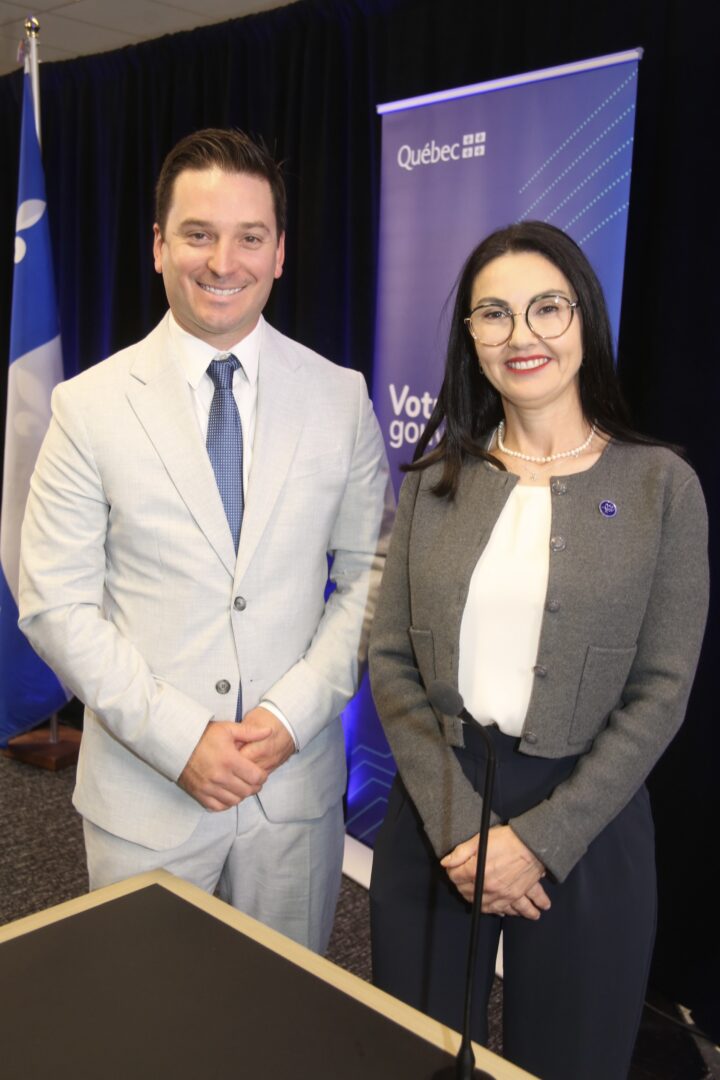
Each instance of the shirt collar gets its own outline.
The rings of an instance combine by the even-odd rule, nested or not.
[[[189,333],[180,326],[170,311],[169,318],[169,333],[181,368],[193,390],[197,390],[210,362],[220,353],[218,349]],[[233,354],[239,361],[249,383],[253,386],[257,383],[259,363],[259,356],[263,332],[264,320],[261,315],[256,326],[242,341],[222,352]]]

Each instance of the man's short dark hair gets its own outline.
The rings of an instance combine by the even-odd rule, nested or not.
[[[249,174],[267,180],[272,193],[278,236],[286,229],[287,205],[286,190],[280,167],[262,142],[255,141],[243,132],[236,129],[207,128],[193,133],[183,138],[170,150],[163,163],[156,186],[155,195],[155,220],[163,235],[172,200],[175,180],[182,171],[189,170],[201,171],[215,167],[229,173]]]

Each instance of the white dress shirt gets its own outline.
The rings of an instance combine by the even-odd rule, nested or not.
[[[476,565],[470,584],[460,630],[458,687],[468,711],[481,725],[496,723],[505,734],[520,737],[531,695],[549,574],[549,545],[551,521],[551,496],[549,486],[538,487],[516,484],[494,527],[487,545]]]
[[[206,443],[210,409],[215,389],[213,382],[207,371],[210,362],[218,356],[234,355],[241,365],[233,374],[233,394],[240,416],[243,440],[243,488],[246,502],[251,495],[250,482],[256,421],[260,350],[265,322],[261,315],[256,326],[242,341],[222,352],[184,330],[170,314],[169,329],[180,365],[187,378],[202,439]],[[280,709],[268,700],[261,700],[260,705],[270,711],[281,721],[292,737],[296,751],[299,745],[291,725]]]
[[[239,411],[243,436],[243,488],[247,498],[256,421],[259,357],[264,321],[261,316],[256,326],[241,342],[222,352],[181,328],[171,314],[169,322],[170,333],[182,368],[187,378],[203,441],[206,441],[210,410],[215,387],[206,369],[215,357],[233,354],[241,365],[233,374],[233,394]]]

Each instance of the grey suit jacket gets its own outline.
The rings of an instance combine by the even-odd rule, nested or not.
[[[581,754],[572,775],[547,800],[511,821],[512,827],[559,881],[564,879],[598,833],[632,797],[682,721],[700,649],[708,602],[707,523],[703,497],[695,474],[676,454],[661,448],[611,443],[593,468],[575,475],[553,477],[549,580],[533,688],[519,748],[523,753],[552,758]],[[401,774],[439,857],[478,831],[481,800],[463,774],[450,747],[462,745],[462,723],[434,712],[424,690],[436,678],[457,687],[460,626],[471,575],[517,478],[474,458],[465,463],[455,500],[439,499],[428,490],[439,477],[440,465],[409,475],[404,484],[371,638],[370,667],[374,699]],[[605,501],[615,505],[615,516],[604,516],[599,507]]]
[[[355,688],[385,554],[387,465],[381,436],[360,374],[332,364],[264,324],[260,355],[256,431],[241,539],[237,557],[188,386],[175,359],[166,319],[144,340],[58,387],[53,396],[53,419],[37,463],[23,527],[19,623],[35,647],[87,707],[75,800],[79,812],[107,831],[157,850],[177,845],[189,836],[205,810],[175,783],[210,718],[233,719],[240,679],[245,712],[265,697],[283,710],[299,739],[300,751],[269,777],[260,797],[270,820],[301,820],[320,816],[341,797],[345,782],[345,755],[339,715]],[[324,602],[329,553],[336,591]]]

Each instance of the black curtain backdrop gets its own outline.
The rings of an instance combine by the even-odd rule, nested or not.
[[[163,155],[180,136],[203,125],[236,125],[262,136],[286,163],[290,214],[287,264],[267,315],[279,328],[335,360],[362,370],[371,382],[379,189],[379,128],[375,104],[642,46],[619,371],[639,428],[685,446],[703,481],[713,523],[717,518],[719,485],[716,440],[720,359],[716,259],[718,9],[695,0],[614,0],[592,5],[559,0],[549,8],[522,0],[493,4],[480,0],[302,0],[288,7],[93,57],[44,65],[41,74],[44,156],[67,373],[80,370],[145,334],[165,310],[163,290],[151,264],[152,189]],[[696,1019],[720,1033],[719,936],[715,912],[718,809],[718,608],[716,591],[703,657],[685,727],[650,778],[659,841],[660,917],[653,981],[659,990],[694,1007]],[[0,349],[8,342],[19,139],[20,73],[0,77],[0,132],[4,165],[0,173]],[[716,528],[711,528],[714,565],[719,566]]]

